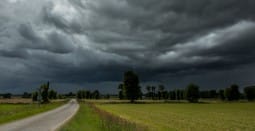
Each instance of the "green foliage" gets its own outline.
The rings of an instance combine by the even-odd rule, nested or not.
[[[147,97],[152,99],[152,87],[148,85],[147,87],[146,85],[147,94],[146,95]]]
[[[46,83],[48,84],[44,84],[40,86],[40,90],[42,99],[42,103],[48,103],[49,102],[48,95],[49,86],[49,82]]]
[[[194,84],[189,84],[186,88],[185,92],[185,96],[188,101],[193,103],[198,102],[199,96],[199,86],[198,86]]]
[[[255,86],[249,86],[251,87],[246,87],[244,88],[244,92],[246,96],[246,97],[249,101],[253,101],[255,98]]]
[[[4,93],[6,94],[2,94],[3,98],[7,99],[11,99],[12,95],[11,93]]]
[[[215,90],[203,90],[205,91],[201,91],[200,94],[200,98],[217,98],[217,91]]]
[[[22,98],[31,98],[32,94],[25,92],[24,92],[22,96]]]
[[[100,97],[100,92],[97,90],[95,90],[95,91],[91,93],[90,91],[83,90],[79,90],[77,93],[76,97],[78,98],[76,99],[99,99]]]
[[[176,100],[176,92],[175,91],[171,91],[169,92],[170,100]]]
[[[225,100],[224,90],[219,90],[218,93],[218,95],[221,100]]]
[[[92,94],[92,98],[95,99],[99,99],[100,98],[100,94],[98,90],[95,90]]]
[[[226,88],[224,94],[225,92],[225,98],[226,96],[227,100],[232,101],[241,99],[240,98],[240,94],[238,85],[235,84],[233,85],[230,86],[232,87]]]
[[[140,87],[139,84],[139,79],[137,75],[132,71],[128,71],[124,73],[124,77],[123,84],[125,91],[126,94],[125,95],[127,98],[128,99],[132,102],[140,97],[141,93]]]
[[[57,99],[57,92],[52,89],[51,89],[48,94],[48,98],[51,99]]]
[[[158,90],[158,96],[159,100],[163,98],[163,93],[165,89],[164,85],[159,85]]]
[[[33,101],[37,101],[38,99],[37,100],[38,96],[38,92],[34,92],[33,94],[32,92],[32,99]]]

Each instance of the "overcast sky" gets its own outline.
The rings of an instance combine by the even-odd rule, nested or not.
[[[96,89],[109,93],[117,93],[117,86],[122,79],[123,71],[134,70],[139,74],[142,85],[153,84],[163,84],[169,89],[182,88],[192,82],[200,85],[200,89],[215,89],[224,88],[234,83],[238,84],[242,87],[255,84],[255,7],[255,0],[0,0],[0,92],[11,92],[16,93],[26,91],[34,91],[41,84],[49,80],[53,83],[52,88],[62,92],[75,91],[79,89]]]

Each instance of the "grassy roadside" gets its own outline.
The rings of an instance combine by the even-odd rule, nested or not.
[[[0,124],[2,124],[16,120],[24,118],[30,116],[47,111],[53,109],[62,105],[67,102],[61,101],[63,102],[54,102],[47,104],[43,104],[39,106],[38,104],[0,104]]]
[[[97,107],[92,104],[84,103],[85,102],[80,102],[80,108],[78,112],[71,121],[66,124],[66,125],[62,127],[61,131],[82,131],[86,130],[93,131],[126,131],[145,130],[136,126],[138,125],[129,122],[106,112],[97,108]]]

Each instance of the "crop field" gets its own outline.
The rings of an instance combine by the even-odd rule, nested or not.
[[[14,104],[18,104],[25,103],[23,104],[28,103],[32,103],[32,99],[18,98],[14,98],[10,99],[0,99],[0,104],[5,103],[6,104],[7,103]]]
[[[6,123],[11,121],[16,120],[30,116],[35,115],[35,114],[50,110],[62,105],[63,104],[66,102],[52,102],[54,103],[47,104],[43,104],[39,106],[38,104],[31,104],[33,103],[27,104],[0,104],[0,124]]]
[[[214,130],[255,130],[255,103],[225,103],[203,104],[177,103],[164,104],[159,104],[97,104],[97,107],[108,112],[132,122],[145,126],[150,130],[164,131],[167,130],[199,130],[203,131]]]
[[[97,110],[96,107],[92,107],[92,106],[86,103],[80,102],[80,108],[78,112],[66,125],[62,127],[61,131],[82,131],[86,130],[91,131],[133,131],[137,130],[142,131],[145,129],[138,127],[135,126],[137,125],[127,122],[128,121],[123,121],[103,111]]]

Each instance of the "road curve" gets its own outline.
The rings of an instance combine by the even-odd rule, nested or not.
[[[2,125],[0,127],[0,131],[54,131],[56,130],[72,117],[78,111],[79,107],[79,105],[76,100],[72,99],[66,104],[60,107],[50,111],[43,113],[30,117],[20,120]]]

